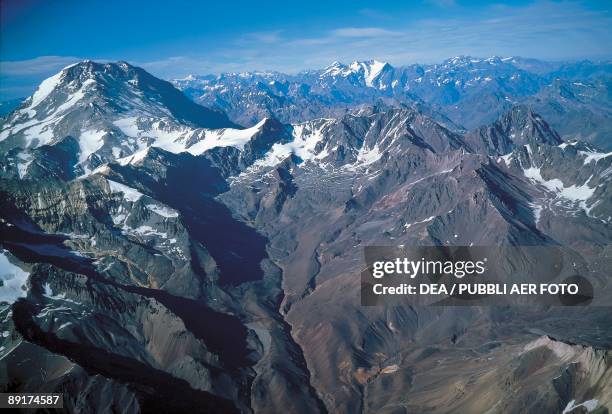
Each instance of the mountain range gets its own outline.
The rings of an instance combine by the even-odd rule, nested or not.
[[[477,58],[466,56],[458,56],[437,64],[415,64],[399,67],[376,61],[354,62],[348,65],[337,62],[321,70],[312,70],[290,75],[274,72],[247,72],[202,76],[191,76],[173,81],[174,85],[202,105],[222,109],[237,123],[250,127],[264,117],[272,117],[290,123],[324,117],[335,117],[361,106],[381,105],[414,108],[426,113],[453,129],[466,130],[490,123],[514,106],[524,104],[543,116],[565,138],[577,138],[597,145],[605,149],[612,149],[608,137],[612,131],[610,99],[612,63],[608,61],[598,62],[589,61],[554,63],[516,57]]]
[[[415,65],[399,68],[373,61],[340,65],[290,76],[276,73],[241,73],[163,81],[128,63],[79,62],[48,79],[0,123],[0,291],[0,392],[63,392],[67,411],[108,412],[377,412],[607,412],[612,406],[612,334],[608,307],[470,307],[360,306],[360,279],[364,246],[389,245],[509,246],[514,245],[563,246],[578,253],[600,299],[612,298],[610,241],[612,237],[612,154],[606,133],[610,120],[610,63],[553,64],[518,58],[458,58],[436,65]]]

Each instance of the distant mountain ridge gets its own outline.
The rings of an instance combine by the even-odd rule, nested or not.
[[[612,132],[612,106],[609,98],[612,87],[612,65],[611,61],[593,62],[554,63],[516,57],[477,58],[466,56],[458,56],[437,64],[422,65],[418,64],[397,67],[375,60],[346,64],[335,62],[323,69],[306,71],[293,75],[271,72],[251,72],[227,73],[216,76],[193,76],[172,81],[175,85],[198,103],[226,111],[231,119],[243,125],[252,125],[264,117],[275,117],[283,122],[290,123],[323,117],[333,117],[362,106],[380,102],[390,106],[428,107],[430,111],[439,113],[459,128],[471,129],[493,121],[516,104],[525,104],[547,117],[553,126],[566,138],[580,138],[605,148],[612,146],[606,137]]]

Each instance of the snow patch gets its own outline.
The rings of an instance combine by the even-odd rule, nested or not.
[[[542,209],[543,211],[543,206],[538,204],[532,203],[531,202],[530,206],[532,209],[533,214],[534,216],[534,220],[536,225],[538,224],[541,217]]]
[[[107,179],[110,189],[112,193],[123,193],[123,196],[127,201],[134,202],[138,201],[143,195],[143,194],[136,190],[123,184]]]
[[[419,221],[412,223],[408,223],[404,224],[404,226],[405,230],[409,229],[411,226],[424,223],[429,222],[435,219],[436,216],[431,216],[421,221]]]
[[[18,299],[26,296],[25,287],[29,274],[10,262],[5,252],[6,251],[0,251],[0,279],[2,282],[2,286],[0,289],[0,302],[7,302],[11,304],[13,303]]]
[[[373,82],[376,78],[381,72],[386,64],[386,63],[374,60],[370,66],[365,65],[365,79],[366,85],[371,87],[373,86]]]
[[[146,207],[150,210],[161,216],[168,218],[174,218],[178,217],[178,213],[174,210],[165,206],[162,206],[154,204],[148,204]]]
[[[585,165],[591,163],[593,160],[596,164],[599,160],[612,156],[612,152],[604,153],[596,152],[578,151],[579,154],[585,156],[584,163]]]
[[[393,364],[385,367],[381,370],[381,374],[390,374],[395,372],[399,370],[399,366],[397,364]]]
[[[304,123],[295,125],[292,132],[293,140],[288,143],[278,143],[274,144],[266,156],[254,163],[253,168],[274,166],[293,154],[305,161],[322,158],[328,154],[322,150],[319,154],[315,153],[317,144],[323,139],[323,130],[329,122],[325,121],[322,125],[315,126],[311,123]]]
[[[161,237],[167,239],[169,234],[165,233],[159,232],[154,229],[150,226],[146,225],[142,225],[132,231],[135,233],[144,236],[156,236]]]
[[[131,164],[136,164],[145,159],[148,153],[149,149],[150,148],[145,149],[137,152],[129,156],[122,158],[116,160],[117,163],[123,166],[125,166]]]
[[[216,130],[207,130],[204,139],[195,144],[187,149],[187,151],[194,155],[202,154],[203,152],[216,147],[224,147],[231,146],[243,150],[245,144],[249,142],[255,134],[259,132],[267,119],[264,119],[253,127],[241,130],[231,128]]]
[[[568,147],[569,146],[574,146],[578,144],[578,141],[573,141],[569,142],[564,142],[558,146],[559,148],[564,149]]]
[[[64,75],[64,71],[62,71],[44,80],[39,86],[36,91],[32,96],[32,99],[29,108],[32,109],[36,108],[38,105],[50,95],[60,82]]]
[[[381,158],[382,154],[377,144],[372,149],[365,148],[365,144],[360,150],[357,157],[357,164],[367,165],[371,164],[377,161]]]
[[[103,137],[108,133],[103,130],[90,130],[82,132],[79,138],[79,144],[80,150],[79,159],[79,163],[83,163],[92,154],[99,150],[104,144]]]
[[[524,170],[524,175],[533,182],[545,188],[554,194],[555,198],[559,198],[567,200],[575,204],[584,211],[588,216],[595,204],[591,203],[591,207],[587,205],[587,201],[594,195],[597,187],[589,187],[588,182],[591,180],[592,176],[581,185],[574,184],[566,188],[561,180],[555,178],[548,180],[543,178],[539,167],[531,167]],[[542,208],[534,209],[534,216],[537,225]]]
[[[157,147],[173,153],[187,152],[193,155],[199,155],[213,148],[231,146],[241,150],[261,128],[266,121],[266,118],[254,126],[243,130],[228,128],[215,130],[203,129],[195,129],[183,126],[177,126],[164,120],[157,121],[148,126],[139,123],[139,117],[128,117],[114,121],[113,124],[129,137],[140,139],[144,141],[153,140],[149,146]],[[121,162],[134,162],[132,161],[122,161],[129,157],[125,157]]]
[[[21,160],[25,162],[23,163],[18,163],[17,165],[19,178],[22,179],[26,175],[28,167],[32,163],[33,159],[33,157],[30,153],[21,152],[16,156]]]
[[[598,399],[591,399],[577,405],[575,400],[571,400],[567,405],[561,414],[565,414],[569,413],[576,408],[580,407],[584,407],[589,413],[593,411],[597,408],[598,403]]]
[[[524,170],[524,176],[543,186],[547,189],[557,194],[557,196],[573,201],[587,201],[594,193],[596,188],[592,188],[587,185],[589,179],[581,186],[574,185],[567,187],[565,187],[562,181],[556,178],[549,180],[544,179],[541,174],[540,168],[536,167],[531,167]]]
[[[60,114],[66,111],[71,108],[85,96],[86,89],[91,85],[94,85],[96,82],[92,79],[88,79],[84,81],[79,90],[71,94],[67,101],[58,107],[54,112],[54,113]]]
[[[503,160],[507,168],[508,167],[509,169],[511,162],[511,161],[513,158],[513,154],[512,153],[502,156],[500,156],[498,160]]]

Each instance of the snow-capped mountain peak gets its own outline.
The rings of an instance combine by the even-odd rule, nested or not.
[[[227,128],[237,131],[236,125],[229,121],[224,113],[218,110],[209,109],[194,103],[168,82],[158,79],[145,71],[126,62],[99,63],[88,60],[67,67],[55,75],[43,81],[34,94],[7,118],[0,132],[0,149],[7,151],[16,148],[32,149],[61,142],[65,137],[73,137],[78,142],[79,150],[77,157],[79,166],[86,171],[97,166],[104,161],[128,155],[152,144],[160,133],[169,139],[170,135],[178,137],[178,130],[196,131],[204,129]],[[125,134],[125,130],[139,129],[139,125],[147,125],[147,130],[155,129],[157,135]],[[127,120],[131,120],[132,125],[126,125]]]
[[[387,63],[374,60],[370,60],[368,61],[355,61],[348,65],[336,61],[321,71],[320,78],[323,79],[331,77],[332,78],[338,78],[336,77],[347,78],[352,77],[356,78],[358,82],[367,87],[382,88],[387,86],[377,81],[386,72],[392,72],[393,68]]]
[[[330,65],[323,69],[320,76],[322,78],[326,76],[343,76],[345,77],[350,75],[354,72],[348,66],[340,62],[336,61]]]
[[[353,62],[350,67],[354,70],[363,72],[366,86],[371,87],[379,86],[374,84],[378,77],[386,70],[392,67],[387,63],[374,60],[364,62]]]

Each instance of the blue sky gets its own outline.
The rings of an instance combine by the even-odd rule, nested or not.
[[[548,60],[607,59],[612,56],[612,13],[609,1],[503,1],[493,2],[452,0],[378,1],[229,1],[199,2],[179,0],[166,1],[34,0],[0,0],[0,99],[29,95],[40,81],[75,61],[87,58],[97,60],[124,60],[141,66],[163,78],[182,77],[190,73],[200,74],[248,70],[274,70],[296,72],[303,69],[323,67],[336,60],[347,62],[375,58],[395,65],[436,62],[455,55],[489,56],[493,55],[534,57]]]

